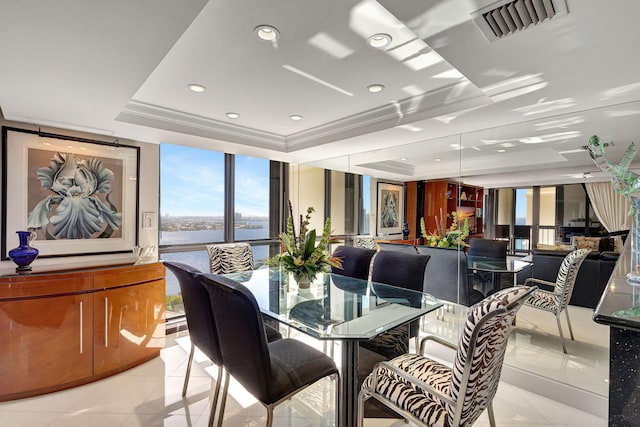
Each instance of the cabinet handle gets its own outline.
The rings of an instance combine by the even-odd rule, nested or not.
[[[108,347],[108,327],[109,329],[108,322],[108,297],[105,297],[104,302],[105,300],[105,347]]]
[[[83,354],[83,303],[84,302],[80,301],[79,306],[79,350],[80,354]]]

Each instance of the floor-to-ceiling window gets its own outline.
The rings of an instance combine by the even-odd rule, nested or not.
[[[205,272],[209,271],[209,261],[205,244],[233,241],[251,241],[255,261],[258,266],[269,256],[270,230],[269,224],[270,212],[270,160],[244,156],[235,156],[215,151],[177,145],[162,144],[160,148],[160,255],[163,260],[183,262]],[[167,272],[167,318],[183,314],[179,285],[173,273]]]

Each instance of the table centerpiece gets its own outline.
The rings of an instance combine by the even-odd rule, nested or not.
[[[305,216],[300,215],[299,234],[297,234],[293,221],[293,214],[291,202],[289,202],[289,215],[287,219],[286,232],[279,235],[280,242],[282,247],[282,252],[267,260],[267,265],[281,268],[292,275],[300,288],[304,289],[309,287],[311,282],[315,279],[318,273],[325,272],[330,272],[332,267],[342,268],[341,259],[331,255],[328,249],[328,245],[331,241],[331,218],[326,219],[320,240],[316,246],[317,233],[315,229],[308,230],[311,214],[315,211],[313,207],[308,207]]]

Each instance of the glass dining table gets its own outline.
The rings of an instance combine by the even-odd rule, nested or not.
[[[505,273],[513,274],[514,280],[514,287],[516,284],[516,277],[517,273],[527,268],[531,268],[533,266],[533,262],[511,257],[502,258],[498,258],[478,256],[467,256],[468,266],[468,270],[473,273],[478,272],[478,271],[491,273],[492,278],[493,292],[500,290],[500,284],[499,275]]]
[[[244,284],[254,295],[263,314],[283,324],[320,340],[335,340],[341,343],[341,362],[340,366],[342,385],[339,410],[340,426],[350,427],[357,425],[359,342],[369,340],[393,328],[405,324],[439,308],[442,304],[431,295],[379,283],[328,273],[319,275],[308,289],[300,289],[290,275],[274,267],[224,275]]]

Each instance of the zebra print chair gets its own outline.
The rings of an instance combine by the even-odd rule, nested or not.
[[[358,403],[358,426],[362,427],[364,402],[372,397],[418,425],[449,427],[454,426],[471,426],[487,407],[491,427],[496,425],[492,405],[492,400],[497,390],[505,352],[513,320],[526,299],[535,292],[536,288],[523,286],[499,291],[486,298],[471,308],[458,347],[435,337],[428,336],[421,341],[420,354],[406,354],[377,364],[373,371],[365,380],[360,391]],[[457,350],[452,369],[422,355],[428,339]]]
[[[377,249],[376,247],[376,243],[374,237],[369,235],[355,235],[353,238],[353,242],[354,242],[353,246],[360,248],[369,249]]]
[[[251,246],[245,242],[238,242],[236,243],[214,244],[206,245],[207,250],[210,262],[210,272],[214,274],[226,274],[254,270],[254,265],[253,254]]]
[[[556,317],[557,324],[562,344],[563,352],[567,354],[566,345],[560,319],[560,315],[564,310],[565,313],[571,340],[574,340],[568,309],[567,307],[571,298],[579,269],[590,251],[589,249],[578,249],[566,255],[559,269],[555,284],[541,279],[529,278],[525,280],[524,285],[528,285],[529,283],[547,285],[553,287],[553,291],[539,290],[526,301],[525,305],[550,312]]]

